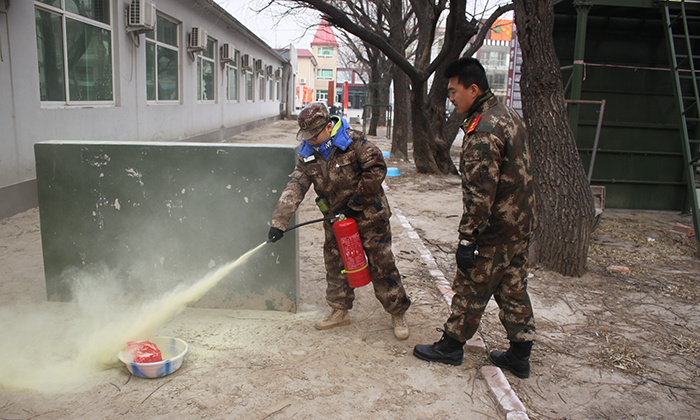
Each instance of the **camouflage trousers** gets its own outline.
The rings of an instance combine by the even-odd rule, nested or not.
[[[476,266],[463,273],[458,268],[453,284],[454,295],[451,306],[452,313],[446,323],[446,331],[450,336],[463,342],[471,338],[477,330],[482,316],[492,295],[500,308],[499,318],[507,333],[508,340],[515,342],[533,341],[536,329],[531,303],[527,291],[528,239],[500,245],[479,247],[480,254],[475,259]]]
[[[373,219],[361,218],[356,219],[363,247],[368,259],[368,265],[375,295],[386,311],[391,314],[402,314],[408,309],[411,303],[402,284],[400,275],[395,263],[394,257],[391,247],[391,232],[388,218],[379,217]],[[331,223],[327,221],[324,224],[325,235],[324,252],[324,258],[327,274],[326,278],[327,282],[326,299],[332,308],[347,310],[352,308],[355,296],[354,289],[349,286],[346,275],[340,272],[344,268]]]

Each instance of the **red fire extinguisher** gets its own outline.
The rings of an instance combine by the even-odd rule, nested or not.
[[[355,220],[351,218],[345,218],[343,217],[333,224],[333,228],[345,269],[342,272],[346,274],[350,287],[357,288],[364,286],[370,283],[371,279],[367,262]]]

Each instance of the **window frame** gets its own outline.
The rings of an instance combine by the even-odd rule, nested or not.
[[[318,57],[319,58],[333,58],[334,56],[334,49],[333,47],[323,46],[319,46],[317,51]],[[330,53],[327,52],[329,49]]]
[[[316,80],[326,80],[330,81],[334,80],[334,76],[333,69],[316,69]],[[330,72],[330,76],[325,75],[321,75],[326,72]]]
[[[275,92],[274,85],[275,79],[272,77],[268,77],[268,97],[270,101],[274,101],[275,99]]]
[[[218,42],[213,38],[207,35],[207,49],[203,51],[199,51],[195,53],[196,61],[196,76],[197,80],[196,87],[196,99],[198,103],[207,104],[216,103],[217,99],[217,82],[216,78],[217,74],[216,67],[216,53]],[[203,60],[211,64],[212,76],[212,85],[213,99],[201,99],[205,90],[203,90],[204,83]],[[211,56],[205,55],[205,53],[209,53],[211,50]]]
[[[250,69],[244,69],[243,74],[245,90],[245,102],[255,102],[255,76],[254,72]]]
[[[226,87],[226,100],[229,102],[240,102],[240,98],[241,94],[239,87],[240,87],[240,77],[242,72],[239,63],[238,57],[240,57],[240,54],[238,50],[235,51],[236,56],[236,60],[232,63],[225,63]],[[236,74],[234,78],[235,88],[235,98],[231,98],[231,84],[230,86],[231,79],[230,72],[235,70]]]
[[[336,79],[337,83],[343,83],[347,81],[349,83],[353,83],[353,70],[349,70],[345,69],[343,70],[337,70],[336,73]]]
[[[259,89],[259,100],[262,101],[266,101],[266,94],[267,88],[266,90],[267,79],[264,73],[261,73],[259,77],[259,81],[258,85]]]
[[[89,107],[112,107],[116,105],[115,73],[115,24],[116,20],[112,11],[113,0],[107,0],[107,7],[110,12],[107,24],[94,19],[79,15],[66,9],[65,1],[59,0],[60,6],[51,5],[38,0],[34,0],[34,33],[37,38],[37,45],[39,41],[36,30],[36,10],[59,16],[61,23],[61,44],[64,100],[41,100],[41,74],[39,70],[39,100],[42,108],[51,108],[68,107],[72,108]],[[111,84],[110,89],[112,99],[104,100],[79,100],[71,99],[71,82],[67,51],[68,47],[68,19],[82,24],[91,26],[109,33],[110,74]],[[37,50],[37,65],[39,65],[39,55]]]
[[[146,100],[148,104],[160,104],[169,105],[180,104],[182,96],[181,93],[182,67],[181,62],[182,58],[181,51],[181,45],[182,22],[176,20],[162,13],[157,12],[155,31],[149,32],[154,34],[153,40],[146,35],[144,37],[146,49],[149,43],[154,44],[154,50],[155,76],[154,83],[156,99],[148,99],[148,90],[146,93]],[[178,66],[177,73],[177,99],[160,99],[158,96],[158,47],[166,48],[177,53],[177,62]],[[157,40],[158,20],[160,18],[167,20],[176,25],[176,33],[174,37],[177,43],[176,46]],[[146,73],[150,70],[146,67]],[[146,50],[145,54],[149,54]]]

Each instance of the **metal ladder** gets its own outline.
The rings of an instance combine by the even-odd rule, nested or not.
[[[698,87],[700,75],[696,71],[696,66],[700,67],[700,56],[693,55],[693,49],[700,50],[700,10],[696,1],[690,2],[694,7],[689,11],[685,0],[677,1],[666,0],[660,5],[664,16],[665,29],[674,90],[680,113],[681,134],[684,164],[684,170],[688,183],[688,191],[687,200],[692,210],[694,229],[698,254],[700,255],[700,217],[698,197],[698,187],[696,179],[696,171],[700,166],[700,97]]]

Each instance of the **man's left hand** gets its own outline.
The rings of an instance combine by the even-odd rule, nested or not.
[[[465,272],[469,269],[477,267],[474,261],[474,257],[479,254],[478,253],[476,244],[470,243],[469,245],[465,245],[459,244],[456,253],[456,258],[458,269],[463,272]]]

